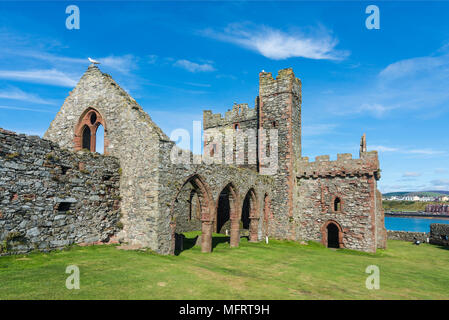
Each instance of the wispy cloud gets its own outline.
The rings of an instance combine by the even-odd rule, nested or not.
[[[30,82],[42,84],[47,84],[56,86],[69,87],[73,87],[77,84],[77,80],[74,76],[55,69],[48,69],[46,70],[0,70],[0,78],[3,79],[18,81]]]
[[[190,72],[208,72],[215,71],[215,68],[209,63],[200,64],[198,63],[192,62],[188,60],[182,59],[184,60],[177,60],[173,65],[173,66],[182,68]]]
[[[379,145],[368,146],[370,150],[376,150],[382,152],[394,152],[406,154],[425,155],[441,155],[446,153],[445,151],[430,149],[431,148],[425,149],[414,149],[403,147],[397,148],[399,147],[391,147]]]
[[[302,134],[305,136],[313,136],[332,133],[337,126],[336,124],[313,124],[311,125],[304,125],[302,128]]]
[[[421,173],[417,172],[404,172],[402,176],[405,177],[417,177],[421,176]]]
[[[1,106],[0,104],[0,109],[12,110],[21,111],[27,111],[43,113],[50,113],[54,114],[55,112],[55,110],[50,110],[35,108],[31,108],[12,106]]]
[[[211,29],[201,30],[200,34],[214,39],[235,44],[258,53],[270,59],[279,60],[296,57],[314,59],[337,60],[341,60],[345,58],[349,55],[348,51],[335,50],[338,41],[331,33],[323,28],[316,30],[309,34],[296,30],[292,30],[286,32],[266,26],[258,26],[248,23],[234,23],[229,25],[222,31],[218,31]]]
[[[361,86],[356,84],[349,93],[343,95],[340,91],[332,100],[328,98],[322,103],[328,106],[328,110],[337,115],[345,116],[349,115],[370,116],[377,118],[384,118],[395,112],[411,111],[421,118],[435,117],[449,109],[449,67],[449,54],[439,52],[438,55],[430,55],[426,57],[418,57],[400,60],[389,64],[371,77],[367,74],[365,85]]]
[[[16,100],[30,102],[36,104],[51,105],[55,105],[56,103],[55,101],[47,99],[44,99],[35,94],[27,93],[18,88],[14,87],[11,87],[0,90],[0,98],[3,99],[12,100]]]

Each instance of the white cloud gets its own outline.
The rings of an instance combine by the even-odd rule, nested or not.
[[[305,136],[311,136],[315,135],[328,134],[334,132],[334,129],[338,126],[335,124],[317,124],[313,125],[304,125],[302,128],[302,135]]]
[[[132,55],[128,54],[129,55],[119,56],[113,56],[113,55],[98,59],[101,64],[107,67],[109,67],[123,73],[128,73],[132,70],[137,68],[137,58]]]
[[[421,173],[415,172],[404,172],[402,176],[405,177],[417,177],[421,176]]]
[[[77,84],[77,80],[74,77],[63,72],[55,69],[48,69],[46,70],[24,70],[20,71],[6,70],[0,70],[0,78],[9,80],[29,82],[37,83],[42,84],[48,84],[57,86],[68,87],[73,87]]]
[[[395,108],[396,107],[387,106],[377,103],[364,103],[359,107],[358,112],[363,114],[367,113],[371,113],[372,114],[376,117],[380,118],[386,114],[389,111]]]
[[[405,154],[429,155],[439,155],[444,154],[447,152],[438,150],[430,149],[412,149],[404,147],[399,148],[395,147],[390,147],[379,145],[368,146],[370,150],[376,150],[382,152],[395,152]]]
[[[395,152],[399,150],[396,148],[388,147],[380,145],[372,145],[374,146],[369,146],[369,149],[374,150],[376,150],[382,152]]]
[[[209,63],[200,64],[183,59],[184,60],[178,60],[173,64],[175,67],[179,67],[184,69],[190,72],[208,72],[215,71],[215,68]]]
[[[5,99],[12,100],[16,100],[29,102],[37,104],[52,105],[56,104],[56,102],[51,100],[45,99],[42,98],[34,94],[27,93],[18,88],[14,87],[11,87],[6,89],[0,90],[0,98]]]
[[[56,112],[53,110],[49,110],[34,108],[19,107],[13,106],[0,106],[0,109],[12,110],[21,111],[27,111],[45,113],[50,113],[54,114]]]
[[[299,57],[312,59],[341,60],[348,56],[350,52],[335,50],[338,40],[332,37],[328,31],[323,29],[316,31],[311,35],[306,35],[302,32],[296,31],[285,32],[266,26],[257,26],[239,23],[235,23],[229,25],[221,32],[210,29],[207,29],[200,32],[202,35],[222,41],[232,43],[257,52],[262,55],[270,59],[279,60],[295,57]]]
[[[443,66],[449,66],[449,55],[443,55],[445,56],[427,57],[419,57],[408,59],[403,60],[393,63],[389,65],[379,73],[380,78],[392,80],[405,77],[415,75],[422,72],[426,72],[434,70],[436,68],[440,68]]]

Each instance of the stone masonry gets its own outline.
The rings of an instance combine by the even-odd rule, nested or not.
[[[0,129],[0,254],[17,253],[25,253],[35,249],[46,251],[77,243],[85,243],[108,242],[120,229],[120,215],[119,164],[116,158],[81,151],[76,153],[62,149],[50,141],[31,136],[20,135]]]
[[[2,142],[0,170],[6,170],[8,179],[1,187],[12,183],[1,203],[0,223],[8,227],[8,232],[1,232],[2,239],[23,236],[38,248],[51,248],[73,243],[107,241],[112,237],[135,246],[149,248],[161,254],[173,254],[176,250],[176,240],[182,232],[197,230],[202,232],[199,243],[203,252],[211,252],[213,232],[227,232],[231,246],[238,246],[241,236],[248,236],[250,241],[260,241],[266,236],[282,239],[320,241],[326,246],[354,249],[371,252],[386,246],[386,234],[380,193],[377,188],[380,170],[376,151],[366,152],[366,138],[362,138],[360,158],[354,160],[350,154],[339,154],[337,161],[329,161],[329,156],[321,156],[311,163],[301,153],[301,82],[290,69],[281,70],[275,78],[268,72],[259,73],[259,93],[252,108],[245,103],[235,105],[223,116],[205,110],[203,120],[205,140],[203,157],[179,149],[151,119],[149,115],[108,75],[91,65],[67,98],[42,139],[3,133],[9,143]],[[35,175],[44,174],[52,182],[51,170],[64,172],[65,184],[54,183],[39,190],[40,185],[33,180]],[[104,127],[104,156],[95,153],[96,131],[100,125]],[[31,164],[24,168],[9,167],[16,151]],[[26,203],[14,204],[16,194],[22,202],[29,196],[39,206],[35,207]],[[58,154],[58,161],[41,158],[52,152]],[[64,214],[58,214],[58,201],[63,203]],[[103,209],[93,214],[90,206],[98,206]],[[31,218],[26,220],[23,212],[29,212]],[[43,199],[38,195],[49,192]],[[50,232],[55,227],[59,232]],[[105,175],[112,178],[104,180]]]

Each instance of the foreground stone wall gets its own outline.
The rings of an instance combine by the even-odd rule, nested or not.
[[[394,231],[388,230],[388,239],[391,240],[399,240],[403,241],[414,242],[417,240],[422,242],[423,243],[427,242],[428,237],[429,239],[429,234],[424,232],[418,232],[398,231]]]
[[[120,229],[119,163],[117,159],[88,152],[75,153],[62,149],[49,141],[32,136],[20,135],[0,129],[0,254],[25,253],[35,249],[45,251],[59,248],[76,243],[85,243],[108,242]]]
[[[449,246],[449,225],[447,224],[440,224],[434,223],[430,225],[430,243],[438,245]]]

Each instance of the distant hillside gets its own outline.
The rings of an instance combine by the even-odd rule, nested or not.
[[[422,196],[420,197],[427,196],[436,196],[434,197],[445,195],[449,195],[449,191],[420,191],[418,192],[394,192],[384,193],[383,196],[388,196],[386,197],[395,196]]]

